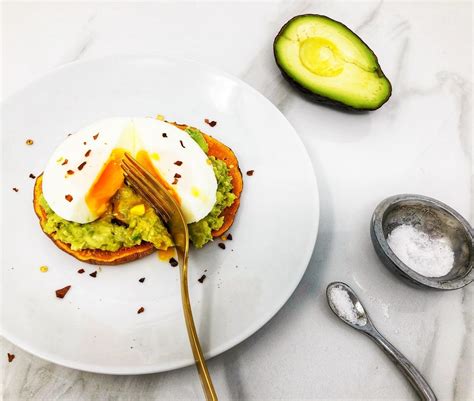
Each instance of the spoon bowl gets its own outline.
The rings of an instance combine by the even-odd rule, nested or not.
[[[333,282],[327,286],[326,292],[328,303],[333,313],[350,326],[359,330],[372,325],[372,324],[362,304],[355,293],[353,291],[347,284],[340,282]]]

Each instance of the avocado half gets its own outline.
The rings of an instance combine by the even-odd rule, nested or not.
[[[314,14],[307,14],[294,17],[285,24],[276,37],[273,44],[275,60],[283,75],[291,84],[317,101],[328,104],[356,110],[375,110],[382,106],[389,98],[391,94],[391,84],[384,74],[373,51],[353,32],[345,25],[326,16]]]

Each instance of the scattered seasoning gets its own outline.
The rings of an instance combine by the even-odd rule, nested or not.
[[[165,138],[167,138],[167,136],[168,138],[167,133],[162,133],[162,137]]]
[[[145,277],[143,277],[138,280],[141,284],[142,283],[145,281]]]
[[[97,275],[97,271],[95,271],[89,274],[89,276],[92,276],[90,277],[96,278]]]
[[[33,143],[34,143],[32,139],[27,139],[26,142],[27,145],[33,145]]]
[[[158,114],[156,117],[157,120],[164,121],[165,117],[162,115]]]
[[[97,140],[97,139],[99,135],[99,133],[98,133],[92,137],[94,138],[92,139],[96,140]]]
[[[44,273],[48,271],[48,267],[46,266],[41,266],[40,269],[41,272]]]
[[[67,137],[71,136],[73,134],[70,133],[66,135],[68,136]]]
[[[210,121],[210,120],[206,118],[204,121],[204,122],[212,127],[213,127],[218,123],[215,121]]]
[[[126,223],[116,218],[112,218],[111,223],[115,225],[126,227],[130,226]]]
[[[206,278],[206,275],[204,274],[198,279],[198,283],[199,282],[202,284]]]
[[[86,161],[82,162],[78,167],[78,170],[82,170],[86,164],[87,162]]]
[[[246,172],[247,176],[253,176],[254,172],[254,170],[250,170]]]
[[[180,143],[183,149],[184,148],[186,147],[184,145],[181,139],[180,141]]]
[[[70,169],[71,170],[67,170],[67,174],[69,175],[73,175],[74,173],[74,171]]]
[[[176,178],[174,178],[174,182],[173,180],[172,185],[176,185],[178,183],[178,179]]]
[[[68,159],[65,159],[61,165],[66,165],[68,163]]]
[[[449,241],[446,237],[440,236],[432,236],[408,224],[402,224],[395,228],[389,235],[387,239],[388,244],[397,257],[410,268],[416,272],[426,277],[441,277],[447,274],[452,269],[454,261],[454,254]]]
[[[174,258],[173,257],[169,259],[169,262],[172,267],[174,267],[178,266],[178,261]]]
[[[82,268],[78,270],[77,273],[82,274],[86,271]]]
[[[15,356],[14,354],[7,353],[8,361],[10,363],[14,360]]]
[[[65,199],[69,202],[71,202],[73,199],[72,195],[68,194],[66,196],[65,194]]]
[[[69,285],[61,289],[56,290],[56,296],[61,299],[64,298],[68,291],[70,290],[71,286],[72,285]]]
[[[144,312],[145,311],[144,307],[140,307],[137,312],[137,314],[140,314]]]
[[[235,167],[233,164],[230,164],[228,167],[231,169]]]
[[[87,157],[89,157],[91,153],[91,149],[89,149],[85,154],[84,156]]]
[[[82,143],[85,145],[87,145],[87,142],[85,141]]]
[[[184,163],[183,162],[178,160],[178,162],[177,160],[174,164],[178,166],[180,166]]]
[[[223,243],[219,243],[218,245],[221,249],[225,250],[223,249],[226,249],[226,245]]]
[[[11,189],[15,192],[19,192],[19,189],[15,187],[14,187]]]
[[[34,179],[37,177],[32,173],[30,173],[29,176],[29,178]]]
[[[232,240],[233,238],[231,234],[229,233],[227,236],[227,240]]]
[[[181,178],[181,175],[177,173],[174,175],[174,178],[179,178],[177,179]]]

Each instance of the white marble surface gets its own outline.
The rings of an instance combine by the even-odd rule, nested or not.
[[[373,209],[382,198],[398,193],[411,192],[433,196],[451,205],[472,222],[472,2],[367,2],[269,2],[191,2],[127,3],[106,2],[2,3],[2,99],[63,63],[112,54],[169,54],[202,61],[242,78],[274,102],[298,131],[311,156],[320,187],[321,219],[319,238],[307,272],[291,299],[263,329],[240,345],[208,363],[221,399],[247,400],[332,399],[412,399],[416,397],[404,378],[371,341],[335,320],[327,306],[323,290],[330,281],[339,280],[349,282],[365,302],[378,328],[422,371],[441,400],[473,400],[473,287],[450,293],[423,291],[411,288],[386,271],[376,257],[369,239],[368,224]],[[361,115],[347,114],[310,103],[292,90],[282,79],[272,59],[272,40],[281,25],[294,15],[304,13],[321,13],[342,21],[359,33],[376,53],[394,88],[391,100],[379,111]],[[41,360],[2,340],[3,399],[7,400],[192,400],[202,398],[200,384],[194,367],[161,374],[141,376],[106,376],[71,370]],[[12,363],[6,362],[6,352],[17,355]]]

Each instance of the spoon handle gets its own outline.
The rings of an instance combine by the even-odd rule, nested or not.
[[[376,330],[375,329],[366,332],[387,355],[395,364],[407,378],[422,401],[436,401],[437,397],[427,382],[421,374],[407,358]]]

